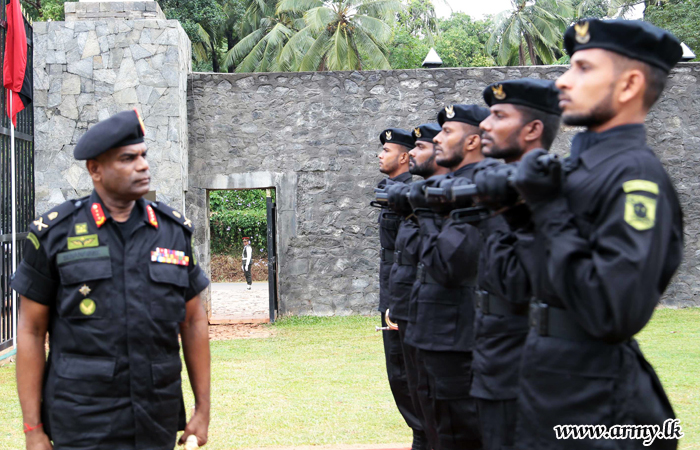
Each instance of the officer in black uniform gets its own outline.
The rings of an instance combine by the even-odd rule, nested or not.
[[[525,265],[531,260],[530,252],[533,240],[533,230],[528,207],[522,204],[514,206],[499,204],[500,199],[488,198],[488,194],[481,201],[493,210],[502,212],[500,221],[490,220],[496,225],[482,228],[485,238],[480,261],[478,302],[476,311],[473,374],[471,393],[477,400],[484,449],[491,450],[510,449],[514,444],[518,375],[521,353],[529,329],[527,316],[531,290]],[[475,177],[481,187],[498,187],[498,183],[507,182],[507,178],[499,179],[503,169],[513,169],[513,164],[529,151],[540,148],[549,149],[558,133],[560,125],[559,92],[552,81],[525,78],[495,83],[489,86],[483,92],[484,100],[491,110],[491,115],[479,124],[482,131],[482,149],[485,156],[502,159],[511,167],[503,166],[481,172]]]
[[[425,438],[421,422],[411,400],[404,364],[403,352],[399,334],[394,330],[384,330],[383,339],[388,377],[391,390],[398,408],[407,424],[413,431],[413,448],[417,450],[424,448]],[[409,169],[409,158],[408,151],[413,148],[414,142],[411,133],[403,129],[391,128],[382,132],[379,137],[382,145],[382,149],[378,156],[380,163],[380,172],[388,176],[379,183],[378,187],[382,188],[394,184],[410,183],[412,179]],[[394,260],[395,242],[402,217],[388,208],[382,208],[378,219],[380,231],[380,294],[379,309],[381,313],[382,327],[387,327],[386,312],[389,308],[390,296],[390,275]]]
[[[412,301],[416,304],[415,323],[408,323],[404,342],[418,349],[419,369],[427,380],[428,388],[422,404],[430,404],[437,430],[439,450],[463,449],[480,449],[481,445],[475,402],[470,395],[474,308],[474,301],[480,246],[479,230],[468,224],[459,224],[441,214],[419,214],[421,244],[417,277],[412,293]],[[479,123],[489,115],[488,109],[474,105],[449,105],[438,113],[438,121],[443,130],[434,138],[437,165],[451,169],[451,173],[444,177],[461,177],[470,178],[475,167],[482,159]],[[421,185],[416,184],[411,193],[411,202],[417,209],[424,197]],[[424,187],[439,182],[441,177],[433,177]]]
[[[674,186],[657,157],[646,143],[645,117],[662,92],[669,72],[682,55],[680,42],[669,33],[646,22],[621,20],[601,21],[592,19],[578,22],[565,33],[565,47],[571,58],[571,68],[557,80],[564,123],[588,128],[573,139],[570,157],[562,164],[541,162],[542,151],[536,150],[524,155],[514,183],[531,209],[536,232],[538,253],[531,278],[536,299],[531,309],[531,329],[524,348],[518,402],[517,449],[578,449],[677,448],[676,438],[656,439],[649,448],[637,439],[556,440],[554,426],[574,424],[613,425],[662,425],[675,414],[652,367],[645,359],[633,337],[647,324],[660,298],[681,261],[683,249],[682,213]],[[674,427],[659,430],[668,433]]]
[[[149,190],[150,177],[142,121],[135,110],[123,112],[95,125],[82,137],[73,152],[76,160],[85,160],[95,188],[91,196],[65,202],[33,221],[25,249],[25,257],[14,276],[12,286],[21,296],[17,359],[18,387],[28,448],[35,449],[60,449],[102,450],[152,449],[173,450],[177,431],[185,429],[181,442],[194,433],[200,445],[206,444],[209,419],[210,360],[207,317],[198,294],[209,285],[193,253],[193,223],[183,214],[162,203],[146,201],[142,198]],[[182,339],[184,356],[195,397],[195,412],[187,426],[182,394],[179,334]],[[50,346],[48,361],[43,350],[47,330]]]
[[[421,438],[422,448],[435,448],[437,441],[437,432],[433,420],[426,420],[417,391],[427,389],[426,383],[419,385],[415,348],[404,342],[408,321],[415,322],[415,318],[411,314],[410,298],[416,275],[420,245],[420,237],[418,224],[407,196],[410,185],[390,187],[389,206],[401,219],[395,244],[394,262],[390,273],[389,305],[391,320],[397,324],[399,337],[401,341],[408,388],[417,415],[421,423],[424,434]],[[435,175],[443,175],[449,173],[449,169],[437,165],[433,139],[441,130],[439,123],[429,123],[413,129],[412,136],[415,142],[414,147],[409,153],[409,170],[411,174],[427,179]]]

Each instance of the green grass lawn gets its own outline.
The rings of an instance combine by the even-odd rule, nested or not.
[[[208,449],[219,450],[252,447],[317,444],[410,443],[410,434],[393,404],[385,374],[381,338],[374,330],[379,318],[352,317],[340,318],[319,318],[302,317],[284,319],[273,326],[277,333],[271,338],[212,342],[212,419]],[[672,310],[659,310],[639,338],[643,350],[656,369],[672,401],[685,433],[679,447],[684,450],[700,448],[700,309]],[[0,367],[0,439],[3,450],[23,449],[21,417],[16,394],[13,364]],[[188,387],[186,391],[186,401],[191,409],[192,397]]]

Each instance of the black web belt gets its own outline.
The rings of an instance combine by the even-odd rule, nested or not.
[[[405,266],[412,266],[411,262],[407,260],[406,256],[405,258],[402,251],[396,250],[394,253],[394,263]]]
[[[505,299],[483,290],[478,290],[476,300],[476,308],[480,309],[483,314],[488,315],[493,314],[507,316],[527,316],[528,312],[528,305],[517,305],[509,302]]]
[[[547,336],[560,338],[582,342],[595,340],[596,339],[586,332],[573,318],[569,311],[559,308],[553,307],[539,300],[534,299],[530,304],[529,319],[530,327],[536,330],[540,336]]]
[[[419,263],[417,269],[416,279],[420,281],[422,285],[423,284],[432,284],[443,285],[435,280],[427,271],[423,263]],[[467,287],[473,287],[474,283],[469,280],[464,280],[458,287],[462,288]]]
[[[381,248],[380,255],[381,261],[384,263],[393,264],[394,262],[394,252],[391,251],[384,248]]]

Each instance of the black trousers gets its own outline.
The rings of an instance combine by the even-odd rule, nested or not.
[[[478,398],[476,399],[484,450],[510,450],[514,447],[516,426],[517,408],[517,399],[501,400],[490,400]]]
[[[250,285],[252,284],[252,274],[251,269],[252,269],[249,265],[248,270],[245,270],[244,268],[244,273],[246,281],[247,284]]]
[[[406,374],[403,351],[399,331],[382,331],[388,379],[390,387],[399,411],[409,427],[416,431],[422,431],[422,425],[412,400],[410,393]],[[385,313],[382,313],[381,318],[382,326],[386,326]]]
[[[402,320],[395,320],[399,328],[399,335],[402,345],[406,375],[410,395],[417,416],[422,425],[422,429],[426,435],[431,448],[436,449],[438,441],[437,428],[432,410],[432,402],[420,401],[427,398],[428,387],[427,378],[424,371],[420,369],[423,365],[421,360],[418,359],[418,349],[410,345],[406,344],[404,339],[407,326],[407,322]]]
[[[431,405],[438,437],[438,444],[436,450],[478,450],[482,448],[481,435],[475,398],[470,396],[472,352],[440,352],[418,349],[418,360],[422,362],[428,387],[427,398],[422,400],[420,404],[427,403]]]

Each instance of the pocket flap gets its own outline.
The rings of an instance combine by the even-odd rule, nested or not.
[[[85,356],[81,355],[60,354],[56,362],[55,369],[57,376],[64,378],[78,380],[91,380],[110,381],[113,379],[116,362],[116,358],[112,357]]]
[[[172,284],[186,289],[189,285],[189,280],[187,270],[187,266],[183,266],[179,265],[162,263],[151,263],[149,266],[149,272],[152,280],[161,283]]]
[[[165,360],[152,362],[152,376],[154,387],[159,387],[161,388],[166,387],[179,380],[180,380],[182,368],[182,363],[179,354]]]
[[[107,250],[106,257],[101,257],[95,258],[89,255],[73,255],[84,250],[78,250],[61,253],[57,256],[57,261],[62,284],[66,285],[75,284],[87,281],[103,279],[107,279],[112,277],[112,268],[108,248],[104,247]],[[71,258],[67,263],[65,258],[61,259],[60,256],[70,254],[67,258]],[[87,250],[98,250],[96,249],[84,249]]]

